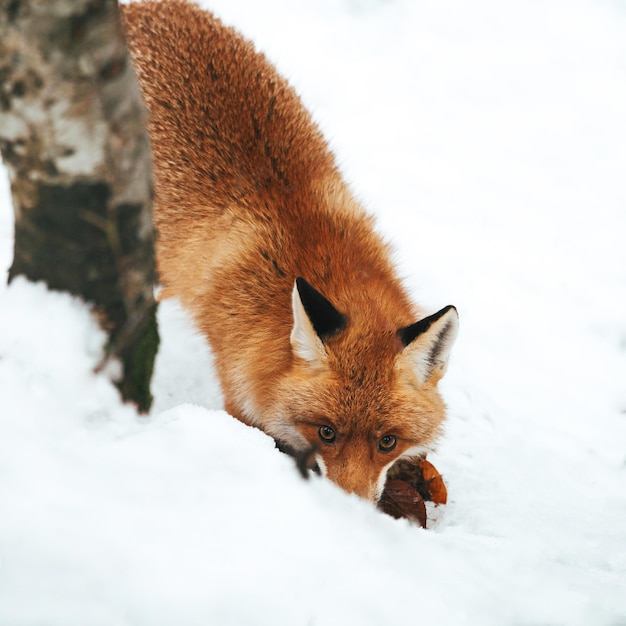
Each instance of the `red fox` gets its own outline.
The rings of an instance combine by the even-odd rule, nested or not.
[[[211,345],[228,412],[245,423],[262,429],[287,450],[313,450],[320,471],[347,491],[376,502],[383,489],[387,470],[399,457],[423,453],[437,440],[446,409],[436,386],[445,371],[458,326],[457,310],[451,305],[426,318],[410,301],[393,267],[388,248],[340,175],[332,152],[293,89],[253,45],[209,13],[183,0],[137,2],[122,7],[128,42],[148,113],[154,164],[158,268],[163,297],[178,297]]]

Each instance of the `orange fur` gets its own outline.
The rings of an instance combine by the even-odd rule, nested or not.
[[[328,476],[345,489],[371,499],[378,497],[386,469],[399,456],[432,444],[439,432],[445,408],[435,386],[445,367],[432,368],[429,354],[403,345],[396,332],[420,317],[396,277],[386,246],[374,231],[372,218],[363,211],[340,176],[333,154],[292,88],[248,41],[205,11],[183,0],[132,3],[122,8],[128,41],[147,109],[154,162],[158,268],[164,297],[178,296],[212,346],[228,412],[241,420],[260,428],[284,444],[300,450],[312,444]],[[301,350],[294,344],[294,279],[301,275],[348,319],[345,329],[320,341],[304,316],[300,324]],[[388,433],[398,438],[394,451],[379,452],[378,441]],[[328,424],[337,434],[331,445],[320,439],[319,427]],[[416,363],[424,369],[423,381],[416,372]],[[304,351],[320,357],[308,360]]]

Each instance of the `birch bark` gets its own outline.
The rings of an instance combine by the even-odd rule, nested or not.
[[[15,246],[9,281],[21,274],[32,281],[45,281],[51,289],[71,292],[90,302],[109,338],[102,365],[115,360],[122,365],[116,382],[124,399],[136,403],[140,411],[147,411],[151,403],[150,380],[158,344],[156,323],[154,241],[151,213],[152,190],[150,153],[141,98],[125,43],[116,0],[0,0],[0,152],[9,172],[15,216]]]

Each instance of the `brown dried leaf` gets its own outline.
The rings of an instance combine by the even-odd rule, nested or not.
[[[421,467],[423,482],[426,486],[430,497],[426,499],[432,500],[435,504],[447,504],[447,490],[442,477],[436,468],[428,461],[425,459],[418,462]]]
[[[425,529],[427,520],[426,509],[423,498],[415,488],[406,481],[396,480],[387,480],[384,490],[378,503],[378,506],[382,511],[395,518],[405,518],[416,523]]]
[[[447,490],[444,482],[441,476],[435,467],[428,461],[424,458],[420,457],[400,458],[390,469],[387,476],[387,480],[402,480],[407,482],[420,493],[423,499],[427,501],[431,501],[437,504],[446,504],[447,500]]]

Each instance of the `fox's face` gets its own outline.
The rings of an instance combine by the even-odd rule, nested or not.
[[[437,389],[437,383],[445,371],[449,352],[457,332],[458,318],[455,308],[449,307],[407,328],[382,330],[347,318],[302,279],[297,279],[293,294],[294,325],[291,335],[294,363],[292,371],[279,383],[268,431],[282,443],[297,450],[313,449],[321,471],[346,491],[376,502],[382,492],[387,470],[401,456],[414,456],[426,451],[438,435],[446,410]]]

